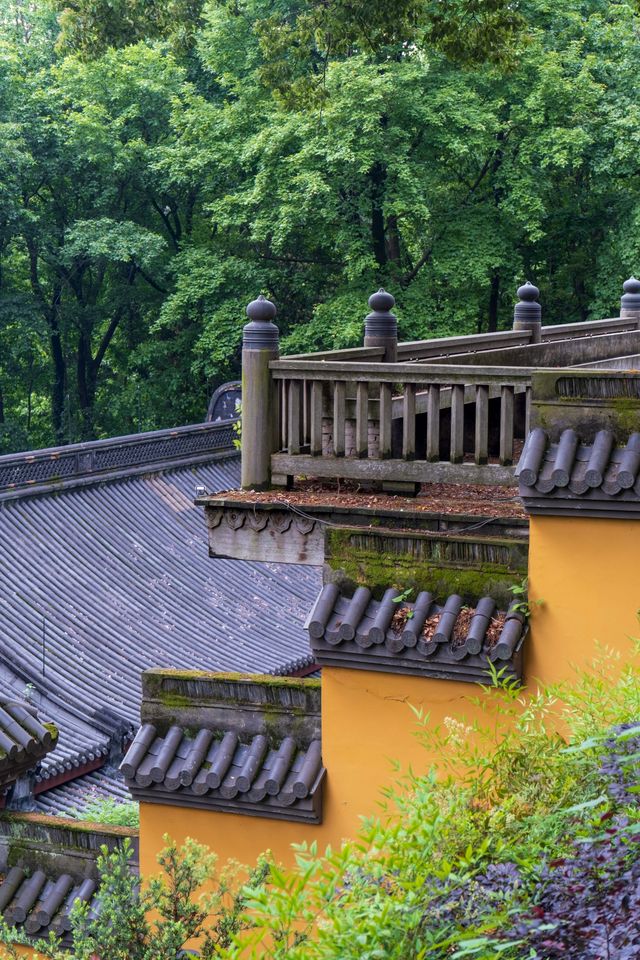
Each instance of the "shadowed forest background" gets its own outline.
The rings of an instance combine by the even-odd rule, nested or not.
[[[516,285],[528,278],[539,284],[546,323],[592,319],[616,314],[623,279],[640,268],[640,121],[637,97],[640,51],[636,8],[608,0],[330,0],[38,0],[0,0],[0,452],[201,421],[213,387],[237,374],[245,304],[261,291],[275,299],[286,352],[360,344],[368,294],[382,284],[394,292],[403,339],[509,327]]]

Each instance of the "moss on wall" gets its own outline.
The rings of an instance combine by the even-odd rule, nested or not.
[[[454,593],[460,594],[465,602],[472,603],[484,595],[491,595],[501,606],[505,606],[513,599],[509,588],[526,574],[526,566],[519,563],[515,569],[505,564],[496,563],[468,564],[450,564],[440,559],[424,560],[408,555],[402,555],[359,549],[353,545],[348,530],[332,530],[328,535],[330,547],[327,553],[327,579],[339,582],[349,589],[366,584],[378,599],[390,585],[401,591],[408,589],[415,591],[428,590],[441,600]]]
[[[208,681],[224,683],[245,683],[265,687],[305,691],[320,689],[320,681],[316,679],[226,672],[222,673],[202,671],[189,671],[166,669],[152,669],[145,672],[143,676],[144,698],[156,699],[166,707],[179,709],[191,706],[195,702],[200,702],[202,698],[201,694],[195,697],[189,696],[186,686],[181,686],[191,681]],[[175,688],[170,690],[165,689],[165,681]]]

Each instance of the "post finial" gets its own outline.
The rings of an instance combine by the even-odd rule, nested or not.
[[[365,317],[365,325],[364,346],[383,347],[385,351],[383,359],[387,362],[394,362],[397,358],[397,317],[390,311],[395,303],[395,297],[381,287],[378,291],[372,294],[367,301],[372,311]]]
[[[539,343],[541,339],[541,323],[542,308],[538,301],[539,293],[538,287],[529,281],[527,281],[517,289],[518,301],[515,306],[514,311],[513,330],[531,331],[530,343]]]
[[[377,313],[387,313],[392,309],[395,304],[395,299],[393,295],[388,292],[381,286],[379,290],[371,295],[368,300],[368,305],[370,306],[371,310]]]
[[[529,281],[527,281],[517,289],[517,295],[520,300],[527,302],[532,302],[538,300],[539,294],[539,288]]]
[[[620,317],[632,318],[640,320],[640,281],[633,275],[623,283],[623,294],[621,298]]]
[[[251,321],[260,322],[267,322],[271,321],[275,318],[277,311],[275,304],[271,301],[267,299],[264,295],[260,294],[257,299],[250,302],[246,308],[246,315]]]
[[[261,294],[257,299],[250,302],[246,308],[246,313],[250,322],[245,325],[243,331],[243,349],[266,349],[277,350],[279,341],[279,331],[277,326],[272,322],[277,312],[276,305]]]

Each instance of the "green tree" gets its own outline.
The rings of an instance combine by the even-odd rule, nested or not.
[[[212,387],[238,373],[244,305],[261,290],[278,303],[285,350],[360,344],[367,296],[382,284],[396,294],[401,335],[412,338],[508,327],[516,286],[526,278],[539,284],[546,323],[602,317],[615,309],[623,278],[639,270],[636,79],[639,70],[636,9],[621,0],[570,0],[560,6],[541,0],[403,0],[399,3],[330,0],[213,0],[124,5],[82,0],[62,5],[0,0],[0,424],[5,449],[200,420]]]

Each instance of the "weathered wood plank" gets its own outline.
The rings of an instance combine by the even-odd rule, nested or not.
[[[302,383],[298,380],[294,380],[290,382],[289,393],[289,409],[288,444],[287,449],[290,454],[299,454],[301,448],[302,410]]]
[[[303,381],[302,391],[303,409],[302,445],[308,446],[310,442],[310,419],[311,391],[312,381]]]
[[[280,427],[280,438],[279,449],[283,451],[287,450],[288,444],[288,394],[290,381],[281,381],[281,390],[279,391]]]
[[[637,330],[636,319],[617,317],[593,321],[544,326],[541,330],[542,341],[553,341],[563,339],[570,339]]]
[[[293,355],[286,355],[280,358],[287,361],[310,360],[319,360],[323,359],[341,361],[358,361],[367,360],[372,361],[381,360],[385,352],[383,347],[355,347],[335,350]]]
[[[320,456],[322,453],[322,426],[323,404],[323,383],[320,381],[312,381],[311,386],[310,411],[310,451],[313,456]]]
[[[412,383],[408,383],[404,385],[403,398],[403,432],[402,455],[405,460],[411,460],[415,458],[416,444],[416,386]]]
[[[532,387],[528,386],[525,390],[525,438],[529,434],[531,427],[531,413],[532,391]]]
[[[427,428],[426,457],[429,462],[438,462],[440,458],[439,452],[440,440],[440,388],[437,384],[430,387],[428,394],[427,417]]]
[[[311,530],[301,529],[295,522],[285,526],[277,526],[277,520],[287,517],[287,511],[278,508],[255,515],[265,524],[257,528],[245,522],[239,527],[221,523],[209,530],[209,546],[212,556],[230,559],[249,560],[257,562],[273,562],[289,564],[305,564],[321,566],[324,560],[324,530],[320,523],[310,523]],[[234,510],[236,516],[242,518],[246,509]],[[275,474],[283,481],[280,485],[286,486],[285,477]]]
[[[500,439],[500,451],[499,456],[500,464],[507,466],[513,463],[514,416],[514,394],[513,387],[509,386],[503,386],[501,394]]]
[[[494,464],[479,466],[472,463],[452,464],[444,462],[432,463],[417,460],[409,461],[394,459],[385,460],[377,459],[360,460],[355,458],[335,457],[324,457],[320,459],[305,455],[292,456],[282,453],[272,455],[272,471],[279,474],[366,480],[392,480],[420,482],[474,483],[484,485],[515,485],[514,468]]]
[[[530,383],[532,372],[540,372],[540,367],[469,365],[394,363],[374,363],[352,364],[344,362],[275,360],[270,362],[270,369],[275,379],[306,379],[341,380],[345,382],[356,382],[365,378],[371,382],[401,383],[406,382],[429,385],[433,383],[446,385],[453,384],[497,383],[520,384]],[[557,368],[548,368],[553,372],[557,372]]]
[[[489,390],[487,385],[477,385],[476,390],[475,431],[474,460],[477,465],[482,465],[487,463],[488,457],[488,438],[489,416]]]
[[[368,383],[364,381],[358,381],[356,388],[356,431],[355,438],[356,456],[360,458],[367,458],[368,454]]]
[[[334,384],[333,427],[333,444],[335,457],[344,457],[345,453],[345,383],[337,380]]]
[[[272,379],[271,384],[271,433],[272,451],[277,451],[283,449],[281,445],[282,428],[281,417],[281,392],[283,388],[283,384]]]
[[[391,457],[392,429],[392,386],[388,383],[380,383],[380,393],[379,410],[380,414],[379,425],[379,458],[384,459]]]
[[[495,348],[499,345],[504,346],[520,346],[527,345],[532,337],[529,331],[518,331],[510,330],[487,334],[477,334],[437,338],[428,340],[399,343],[397,349],[398,361],[401,362],[411,358],[419,359],[454,356],[461,353],[480,352]]]
[[[450,459],[451,463],[458,464],[463,462],[464,454],[464,385],[452,385],[451,392],[451,422],[450,445]]]
[[[416,392],[416,416],[420,414],[427,414],[429,385],[421,385]],[[392,419],[401,419],[403,415],[403,395],[393,396]],[[440,411],[450,408],[451,388],[442,386],[440,390]],[[378,408],[380,403],[376,396],[369,399],[369,420],[378,420],[379,416]],[[351,399],[347,395],[346,402],[346,420],[355,419],[356,415],[355,404],[355,399]],[[475,403],[476,384],[465,385],[465,404]],[[501,383],[497,382],[489,385],[489,399],[499,399],[501,395]],[[515,394],[523,394],[527,388],[525,384],[514,385]],[[325,416],[332,417],[332,407],[325,401]],[[375,381],[369,381],[376,387]]]
[[[423,358],[455,356],[460,353],[480,353],[501,346],[521,346],[529,343],[531,337],[527,332],[509,330],[490,333],[437,338],[399,343],[397,349],[400,362],[409,358]],[[615,317],[592,321],[542,326],[542,342],[587,337],[615,332],[636,331],[637,327],[634,319]],[[380,359],[384,353],[383,348],[363,346],[330,351],[288,355],[280,358],[287,361],[310,360],[360,361]]]

